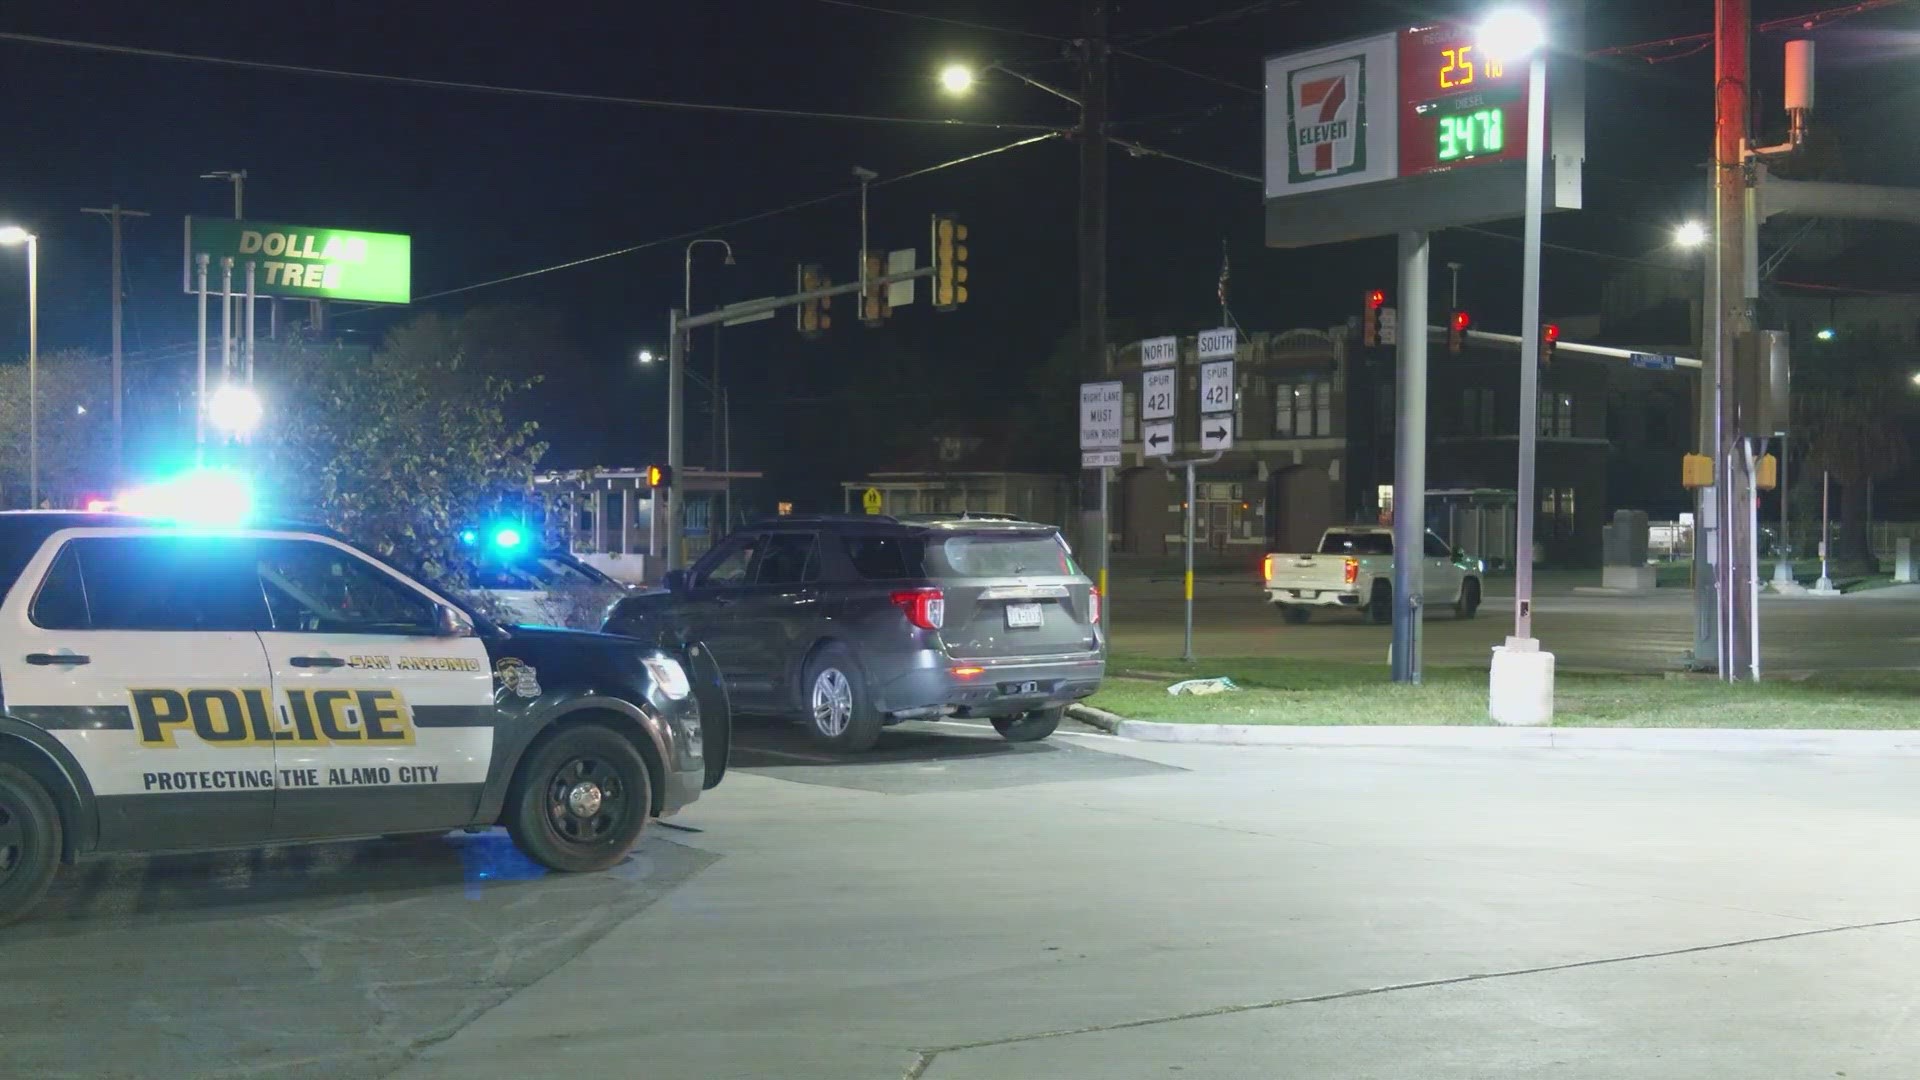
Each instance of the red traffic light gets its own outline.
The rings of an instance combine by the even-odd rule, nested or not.
[[[1560,335],[1560,329],[1557,324],[1548,323],[1543,325],[1542,331],[1543,339],[1546,343],[1551,344],[1557,342]]]
[[[1451,329],[1455,331],[1465,331],[1471,324],[1471,318],[1468,312],[1464,310],[1457,310],[1452,313],[1451,322]]]
[[[1386,299],[1386,295],[1384,290],[1374,289],[1367,294],[1366,301],[1367,306],[1372,309],[1378,309],[1384,306]]]

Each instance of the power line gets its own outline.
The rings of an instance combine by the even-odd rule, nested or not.
[[[1863,0],[1855,3],[1761,23],[1755,29],[1756,33],[1772,33],[1787,30],[1812,30],[1836,21],[1908,1],[1904,0]],[[1588,54],[1595,57],[1620,55],[1625,56],[1639,55],[1659,49],[1675,49],[1684,46],[1700,46],[1672,56],[1648,58],[1649,62],[1663,62],[1690,56],[1711,46],[1714,34],[1706,32],[1596,50]]]
[[[1038,32],[979,23],[943,16],[895,9],[849,0],[817,0],[817,2],[834,6],[924,21],[999,34],[1058,43],[1064,43],[1067,39]]]
[[[1113,51],[1118,55],[1159,67],[1216,85],[1248,94],[1257,95],[1261,93],[1259,89],[1182,66],[1159,58],[1138,53],[1128,49],[1122,48]]]
[[[1,31],[0,41],[126,56],[176,61],[281,74],[574,102],[711,113],[722,113],[776,117],[1000,130],[1059,131],[1058,126],[1027,123],[1011,123],[856,113],[644,98],[586,92],[517,87],[221,57]]]
[[[1256,0],[1249,3],[1186,23],[1123,35],[1123,40],[1130,45],[1137,45],[1205,27],[1233,21],[1269,10],[1273,5],[1270,0]],[[1287,7],[1293,6],[1293,1],[1280,6]]]
[[[1262,177],[1175,154],[1109,135],[1107,141],[1122,147],[1135,156],[1148,156],[1166,159],[1222,175],[1259,184],[1265,183]]]
[[[725,229],[734,228],[858,194],[860,189],[852,187],[726,221],[552,265],[414,297],[411,302],[415,304],[577,267],[699,237]],[[1060,132],[1047,132],[901,174],[872,181],[868,188],[879,188],[1059,137]],[[370,305],[341,311],[342,316],[375,308]]]

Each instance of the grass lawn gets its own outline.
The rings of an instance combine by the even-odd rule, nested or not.
[[[1243,690],[1207,696],[1171,696],[1165,690],[1176,679],[1147,675],[1180,671],[1179,662],[1118,654],[1109,661],[1109,678],[1088,704],[1130,719],[1183,723],[1305,725],[1485,725],[1487,720],[1487,672],[1472,668],[1428,668],[1421,687],[1396,686],[1387,681],[1386,666],[1256,657],[1202,661],[1187,677],[1230,676]],[[1833,673],[1800,680],[1729,686],[1707,678],[1560,673],[1556,677],[1556,726],[1920,729],[1920,672]]]

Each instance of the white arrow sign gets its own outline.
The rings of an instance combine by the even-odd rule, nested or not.
[[[1233,447],[1233,427],[1231,417],[1225,416],[1202,417],[1200,445],[1203,451],[1223,451]]]
[[[1166,458],[1172,455],[1175,446],[1174,427],[1173,421],[1144,424],[1142,442],[1146,456]]]

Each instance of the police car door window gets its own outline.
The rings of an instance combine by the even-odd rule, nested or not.
[[[76,546],[70,543],[63,546],[40,586],[30,610],[30,619],[39,628],[51,630],[80,630],[88,628],[88,616],[85,591],[81,576]]]
[[[819,567],[817,535],[812,533],[779,533],[769,536],[755,574],[754,583],[761,586],[789,586],[817,580]]]
[[[257,577],[251,571],[253,542],[243,539],[184,536],[139,536],[135,537],[86,537],[69,542],[77,558],[85,595],[89,629],[156,631],[254,631],[268,628],[269,616]]]
[[[736,536],[728,539],[700,572],[695,582],[695,587],[705,589],[742,587],[750,582],[755,559],[763,545],[764,537],[757,536]]]
[[[258,573],[273,620],[273,629],[285,632],[430,635],[436,632],[434,601],[347,551],[314,541],[274,541],[261,544],[257,560]]]

